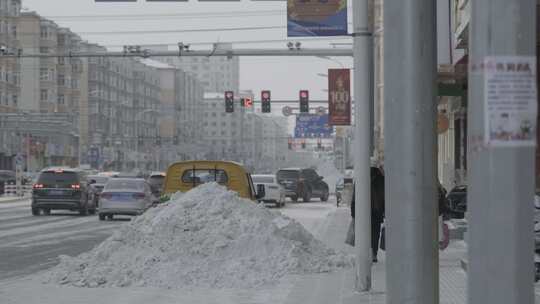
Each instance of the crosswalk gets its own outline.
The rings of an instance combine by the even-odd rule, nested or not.
[[[112,234],[118,227],[127,221],[130,217],[125,217],[112,221],[100,221],[96,215],[82,216],[75,212],[65,211],[52,211],[51,215],[32,216],[29,199],[17,202],[0,203],[0,280],[26,275],[52,266],[57,263],[58,255],[76,255],[90,249]]]

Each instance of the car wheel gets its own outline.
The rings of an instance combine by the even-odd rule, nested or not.
[[[43,210],[43,214],[46,215],[50,215],[51,214],[51,210],[49,209],[41,209]]]
[[[292,198],[291,196],[292,201],[297,202],[298,201],[298,197],[297,196],[293,196]]]
[[[306,190],[303,194],[302,196],[303,202],[310,202],[311,198],[311,192],[310,190]]]
[[[89,209],[88,212],[90,215],[95,215],[96,213],[96,209],[95,208],[93,209]]]
[[[86,216],[88,214],[88,210],[87,206],[84,206],[83,208],[79,210],[79,215],[84,216]]]
[[[321,201],[326,202],[327,202],[329,197],[329,193],[327,192],[321,197]]]
[[[104,221],[105,219],[105,214],[101,214],[101,212],[98,216],[100,221]]]
[[[39,216],[40,214],[40,209],[36,208],[32,208],[31,211],[32,209],[32,215],[35,216]]]
[[[109,220],[113,220],[114,216],[111,214],[107,216]]]

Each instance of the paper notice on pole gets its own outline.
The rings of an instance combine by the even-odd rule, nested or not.
[[[486,57],[482,68],[485,74],[485,135],[485,144],[489,147],[519,147],[536,145],[537,115],[537,103],[536,58],[531,56],[497,56],[495,57]]]

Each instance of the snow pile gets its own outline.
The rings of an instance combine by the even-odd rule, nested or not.
[[[335,166],[332,161],[325,161],[323,162],[317,166],[317,172],[319,175],[324,177],[324,179],[328,185],[331,192],[333,192],[335,188],[335,186],[339,179],[343,177],[343,175]]]
[[[47,274],[46,282],[84,287],[113,287],[136,286],[177,288],[189,286],[227,288],[247,288],[275,282],[286,274],[321,273],[352,266],[354,260],[349,256],[335,252],[316,239],[299,223],[247,200],[239,198],[237,194],[213,183],[200,186],[185,194],[175,195],[169,203],[149,210],[141,216],[124,225],[110,237],[94,249],[77,257],[61,256],[60,264]]]

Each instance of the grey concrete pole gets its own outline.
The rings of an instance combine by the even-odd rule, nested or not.
[[[414,303],[419,304],[435,304],[439,302],[438,253],[438,208],[436,196],[436,102],[436,1],[427,0],[415,1],[384,1],[384,24],[385,130],[386,221],[386,269],[387,303],[394,304]]]
[[[468,203],[469,233],[468,303],[505,304],[509,303],[534,304],[533,270],[533,201],[535,182],[535,146],[498,147],[485,141],[485,126],[491,124],[495,120],[485,121],[493,112],[485,106],[486,98],[486,77],[488,81],[493,74],[479,65],[488,57],[495,58],[494,62],[536,62],[535,57],[536,39],[536,0],[476,0],[471,2],[470,46],[469,103],[468,157],[469,171]],[[511,91],[517,87],[512,84],[516,77],[505,78],[497,85],[489,87],[489,96],[495,90],[500,101],[507,103],[515,97],[520,98],[520,102],[536,104],[531,93],[525,100],[521,94],[509,93],[504,97],[500,94],[501,85],[508,87],[503,89]],[[529,108],[529,112],[536,118],[536,110]]]
[[[354,66],[354,101],[355,105],[354,136],[355,165],[354,176],[356,190],[355,195],[355,242],[356,264],[356,282],[355,287],[357,291],[369,291],[371,287],[371,224],[370,183],[370,111],[370,79],[371,65],[369,51],[371,36],[368,18],[368,0],[358,0],[353,2],[353,44]]]

